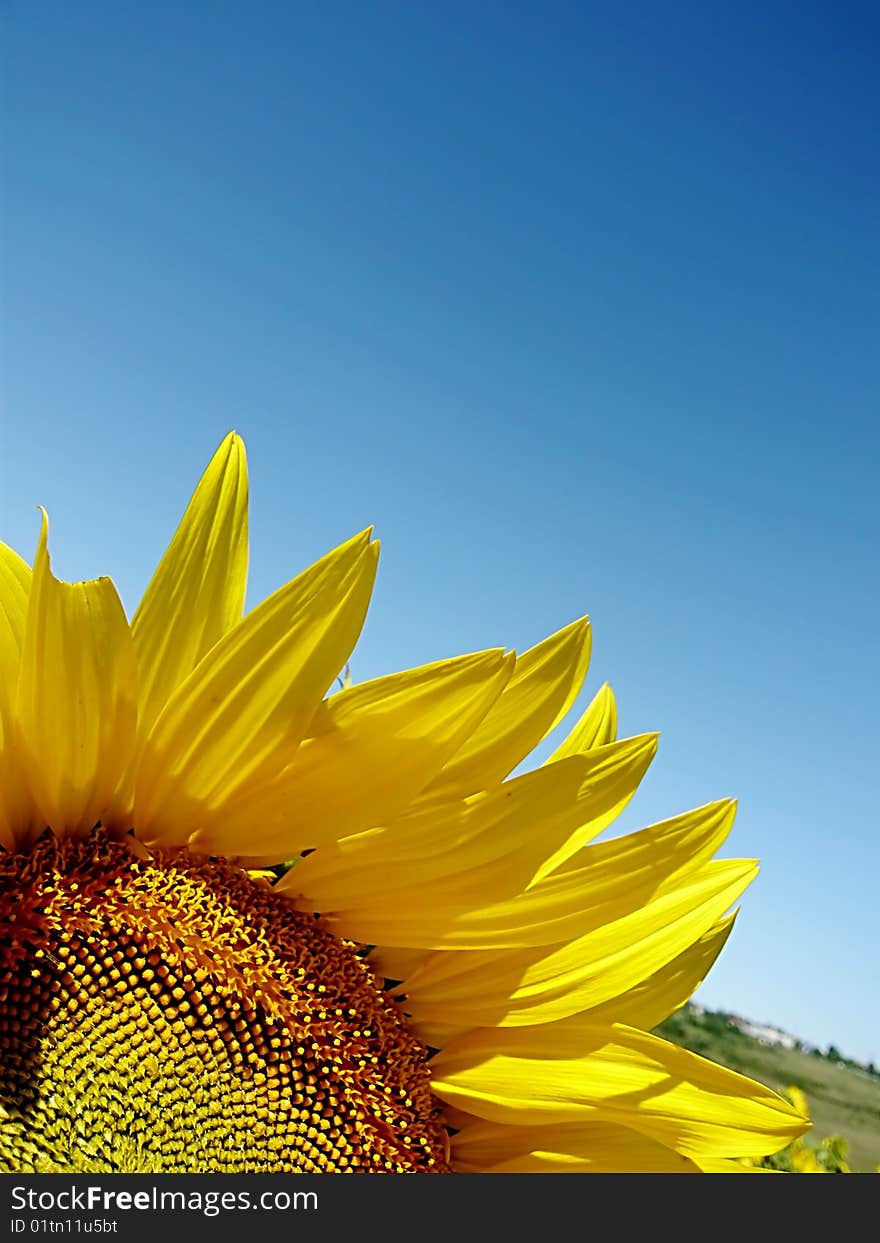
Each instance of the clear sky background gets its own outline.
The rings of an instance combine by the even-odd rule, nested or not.
[[[370,521],[384,543],[376,595],[353,668],[356,680],[487,645],[525,648],[586,611],[594,622],[593,662],[579,708],[607,678],[617,691],[623,734],[660,729],[661,750],[621,826],[637,827],[728,793],[741,799],[727,854],[762,858],[732,938],[698,999],[880,1061],[878,957],[878,325],[880,307],[878,7],[860,3],[354,3],[8,1],[3,6],[3,346],[0,535],[31,559],[38,531],[36,503],[49,507],[55,570],[70,579],[110,572],[132,610],[207,459],[230,426],[247,439],[252,487],[250,603]]]

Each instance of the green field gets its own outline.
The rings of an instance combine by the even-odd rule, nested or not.
[[[839,1134],[847,1141],[850,1164],[854,1172],[873,1171],[880,1162],[880,1076],[837,1063],[819,1055],[766,1045],[732,1026],[725,1015],[707,1011],[701,1016],[687,1006],[672,1015],[656,1029],[657,1033],[710,1059],[749,1076],[777,1090],[793,1084],[803,1090],[809,1102],[814,1128],[806,1140],[816,1143],[826,1136]]]

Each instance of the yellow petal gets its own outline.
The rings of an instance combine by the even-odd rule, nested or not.
[[[547,1127],[537,1126],[506,1126],[488,1122],[477,1122],[451,1137],[453,1167],[456,1172],[519,1173],[699,1173],[694,1162],[651,1138],[631,1129],[601,1120]]]
[[[516,658],[515,669],[505,689],[480,726],[463,745],[425,792],[426,797],[443,801],[466,796],[494,785],[503,780],[558,722],[567,711],[580,689],[588,667],[590,651],[590,629],[588,619],[583,617]]]
[[[9,719],[14,703],[14,691],[25,627],[28,600],[31,584],[31,570],[20,556],[5,544],[0,541],[0,654],[3,676],[0,680],[0,714],[3,720]]]
[[[631,800],[656,753],[658,736],[653,733],[598,746],[579,754],[590,763],[590,784],[606,791],[602,807],[596,809],[566,841],[554,850],[548,851],[536,878],[541,879],[556,871],[579,866],[581,850],[616,820]]]
[[[572,730],[556,750],[544,763],[552,763],[575,754],[579,754],[615,741],[617,733],[617,709],[614,695],[610,686],[606,683],[601,688]]]
[[[367,531],[340,546],[261,604],[226,635],[210,651],[168,701],[144,746],[136,782],[136,829],[142,841],[181,843],[225,800],[272,780],[290,761],[330,683],[347,660],[362,627],[374,581],[378,550]]]
[[[530,815],[513,816],[500,833],[488,832],[485,843],[454,837],[443,852],[440,835],[433,846],[437,870],[431,873],[430,838],[415,839],[409,856],[399,856],[400,874],[386,881],[384,866],[378,866],[374,893],[352,891],[335,904],[317,901],[321,850],[290,871],[281,883],[292,896],[299,892],[302,909],[319,910],[338,934],[364,943],[407,948],[488,950],[559,944],[636,911],[668,881],[696,870],[712,856],[731,828],[730,803],[726,801],[696,810],[636,833],[590,846],[580,853],[583,867],[550,876],[506,899],[493,900],[511,881],[520,886],[544,840],[545,824]],[[587,761],[574,757],[526,776],[535,780],[529,791],[542,790],[536,779]],[[321,890],[329,897],[334,880],[321,869]],[[498,852],[498,838],[511,841],[510,853]],[[357,839],[350,839],[333,858],[340,869],[345,848]],[[444,878],[430,881],[445,866],[450,870]],[[515,785],[511,783],[488,794],[496,796]],[[555,791],[565,804],[561,785]],[[381,842],[380,830],[370,840]],[[567,815],[564,805],[555,814]],[[383,865],[388,856],[377,854]]]
[[[555,854],[542,871],[543,876],[551,870],[554,874],[560,876],[572,871],[578,871],[589,856],[589,851],[572,850],[568,842],[565,848]],[[729,833],[736,817],[737,803],[735,799],[723,799],[686,814],[688,816],[698,816],[709,815],[719,818],[721,825],[720,830],[725,838]],[[691,871],[694,860],[686,860],[682,865],[683,872]],[[589,755],[602,756],[605,752],[605,747],[600,747]]]
[[[136,665],[129,627],[113,583],[108,578],[68,584],[53,577],[47,548],[48,522],[45,513],[35,563],[23,645],[17,703],[22,758],[31,793],[43,822],[57,832],[90,829],[97,821],[112,818],[118,806],[127,802],[127,792],[118,790],[134,748],[136,715]]]
[[[432,1090],[443,1100],[493,1122],[532,1126],[602,1120],[628,1126],[692,1158],[711,1156],[761,1156],[780,1149],[810,1126],[792,1105],[766,1087],[667,1042],[629,1027],[593,1028],[581,1015],[547,1026],[499,1030],[479,1029],[451,1043],[432,1059]]]
[[[405,1010],[418,1022],[421,1035],[435,1045],[429,1022],[462,1026],[507,1027],[551,1023],[625,994],[698,940],[739,897],[758,871],[753,861],[715,861],[621,918],[607,923],[581,937],[547,948],[480,954],[444,953],[433,955],[406,980],[399,990],[406,995]]]
[[[367,956],[371,967],[377,976],[397,981],[405,979],[422,962],[429,956],[431,951],[398,949],[382,947],[374,947]]]
[[[216,854],[263,855],[282,860],[400,816],[490,708],[509,676],[514,658],[498,649],[433,664],[354,686],[332,697],[321,706],[292,764],[262,790],[223,804],[193,839],[193,848]]]
[[[703,981],[723,948],[735,922],[736,912],[721,920],[686,950],[646,979],[621,995],[590,1009],[590,1021],[596,1024],[618,1022],[645,1030],[651,1030],[687,1001]]]
[[[33,809],[23,778],[15,740],[14,713],[22,647],[31,581],[31,569],[8,545],[0,543],[0,845],[13,850],[20,834],[30,827]]]
[[[492,868],[492,880],[503,895],[518,892],[531,878],[542,854],[542,841],[564,839],[580,819],[578,793],[584,783],[585,761],[576,759],[547,770],[530,773],[467,799],[445,804],[424,806],[387,826],[346,838],[305,858],[279,882],[279,889],[298,894],[304,909],[319,909],[326,913],[347,904],[367,902],[379,913],[396,908],[401,888],[408,902],[423,906],[430,891],[449,879],[461,891],[467,883],[480,888],[480,902],[488,901],[488,868]]]
[[[469,892],[479,906],[510,896],[527,886],[544,866],[544,860],[576,833],[580,839],[584,824],[603,818],[609,808],[620,804],[622,789],[634,790],[655,749],[654,735],[615,744],[615,754],[581,756],[529,773],[467,799],[443,804],[428,804],[380,830],[346,839],[309,857],[284,879],[304,896],[310,909],[339,909],[340,905],[369,905],[386,914],[389,907],[388,891],[395,891],[389,909],[397,910],[402,902],[423,908],[422,887],[429,886],[435,899],[445,881],[453,888],[453,901],[466,906]],[[401,899],[395,892],[401,887],[406,891]]]
[[[247,572],[247,474],[244,444],[234,432],[223,440],[198,484],[167,551],[158,566],[134,616],[131,627],[139,666],[139,732],[145,737],[170,696],[220,638],[242,618]]]

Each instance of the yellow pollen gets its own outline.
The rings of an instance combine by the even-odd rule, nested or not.
[[[336,938],[317,917],[297,912],[267,884],[230,865],[173,851],[133,861],[129,848],[98,829],[87,840],[44,837],[26,854],[0,854],[0,1172],[446,1172],[447,1134],[439,1105],[431,1093],[426,1054],[354,945]]]

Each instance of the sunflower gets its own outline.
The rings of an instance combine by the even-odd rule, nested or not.
[[[764,1087],[649,1034],[701,981],[731,932],[731,908],[756,872],[755,862],[712,858],[732,827],[734,803],[721,800],[625,836],[593,842],[631,799],[656,750],[655,734],[617,740],[615,698],[605,685],[549,760],[525,775],[509,775],[570,709],[584,679],[591,647],[588,619],[577,620],[520,656],[499,647],[330,691],[358,639],[374,584],[378,547],[367,530],[348,540],[243,616],[247,557],[247,478],[243,442],[230,433],[209,464],[130,624],[110,579],[65,584],[50,569],[45,511],[33,568],[0,544],[0,1169],[9,1172],[229,1172],[680,1171],[744,1169],[735,1159],[775,1152],[808,1126],[799,1110]]]

